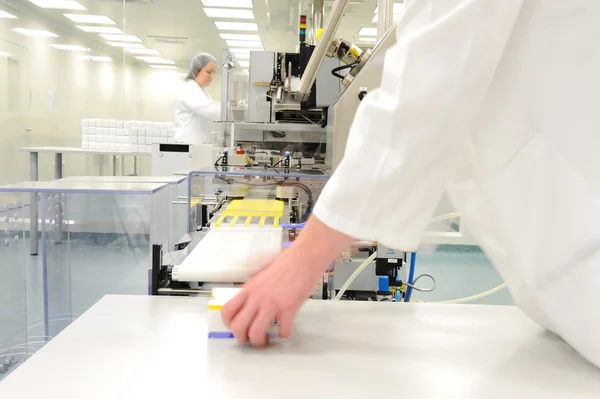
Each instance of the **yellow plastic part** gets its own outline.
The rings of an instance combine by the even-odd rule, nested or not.
[[[323,28],[319,28],[316,33],[316,38],[317,40],[320,39],[321,36],[323,31]]]
[[[245,199],[241,200],[233,200],[225,209],[215,224],[215,227],[220,227],[224,219],[228,217],[233,217],[228,226],[233,228],[240,217],[247,217],[243,227],[248,227],[254,217],[260,217],[259,227],[264,227],[267,218],[272,217],[274,221],[272,227],[279,227],[280,218],[284,216],[284,202],[277,200],[255,199]]]
[[[360,54],[358,52],[355,48],[351,47],[349,50],[349,52],[357,58],[360,58]]]

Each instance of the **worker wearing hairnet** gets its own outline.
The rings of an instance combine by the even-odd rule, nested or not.
[[[217,67],[216,59],[212,55],[205,53],[200,53],[193,58],[190,65],[190,70],[185,82],[177,94],[175,114],[176,130],[175,139],[179,142],[190,144],[208,144],[212,143],[212,139],[211,135],[213,122],[221,118],[221,106],[212,99],[206,90],[213,80]]]
[[[595,43],[600,34],[600,2],[593,0],[553,1],[539,0],[412,0],[397,28],[397,43],[386,55],[381,87],[369,93],[359,107],[348,139],[345,156],[320,197],[312,218],[295,243],[245,285],[245,289],[223,308],[223,318],[240,341],[250,340],[256,347],[264,345],[267,326],[272,319],[279,318],[281,336],[290,336],[296,313],[334,257],[356,239],[374,240],[396,249],[417,251],[421,237],[442,195],[447,190],[469,228],[504,279],[518,307],[537,323],[560,336],[589,361],[600,367],[600,302],[597,295],[600,282],[600,91],[600,49]]]

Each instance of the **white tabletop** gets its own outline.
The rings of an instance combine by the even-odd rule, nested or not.
[[[0,397],[15,399],[44,398],[48,399],[165,398],[257,399],[262,398],[458,398],[464,399],[523,398],[598,398],[600,393],[600,372],[559,339],[535,325],[513,307],[489,306],[310,301],[301,311],[292,342],[256,351],[231,341],[207,341],[207,299],[183,297],[136,297],[108,296],[103,299],[29,360],[0,383]]]
[[[117,194],[151,194],[161,190],[168,185],[164,183],[129,183],[107,182],[101,182],[53,181],[46,182],[44,181],[36,181],[32,182],[24,182],[10,185],[0,186],[0,192],[15,192],[19,193],[30,192],[45,192],[68,193],[94,193]]]
[[[22,152],[51,153],[66,153],[73,154],[96,155],[114,155],[137,156],[151,156],[151,153],[141,152],[137,152],[113,150],[86,149],[74,147],[59,147],[46,146],[42,147],[22,147],[18,149]]]
[[[126,183],[156,183],[179,184],[187,180],[187,176],[72,176],[64,178],[55,181],[68,182],[103,182]]]

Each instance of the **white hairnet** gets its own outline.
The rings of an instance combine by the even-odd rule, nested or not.
[[[194,80],[198,72],[204,68],[211,62],[217,63],[217,60],[211,55],[207,53],[198,53],[192,60],[190,64],[190,68],[186,80]]]

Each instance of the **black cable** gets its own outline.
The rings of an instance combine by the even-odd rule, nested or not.
[[[354,67],[359,64],[359,61],[356,61],[356,62],[338,67],[334,68],[331,73],[332,73],[332,75],[339,78],[343,80],[346,77],[337,73],[346,69],[350,69]]]
[[[223,155],[215,162],[214,166],[219,166],[219,161],[221,161],[223,159],[224,155]]]

